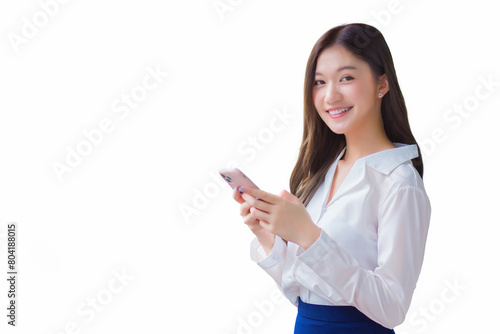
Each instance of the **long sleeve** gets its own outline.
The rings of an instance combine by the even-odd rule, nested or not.
[[[349,304],[354,306],[370,318],[388,328],[393,328],[402,323],[408,310],[422,265],[431,211],[430,203],[424,190],[413,186],[405,186],[390,194],[380,206],[378,217],[377,267],[373,270],[368,270],[360,266],[356,259],[331,237],[323,229],[318,240],[306,250],[299,248],[297,252],[297,261],[293,270],[295,280],[311,291],[334,303],[338,302],[339,296]]]
[[[285,263],[287,247],[283,239],[279,236],[275,236],[275,241],[272,248],[270,253],[266,256],[262,246],[258,241],[256,237],[252,240],[250,247],[250,255],[251,259],[255,262],[271,276],[275,280],[277,284],[281,290],[283,268]]]

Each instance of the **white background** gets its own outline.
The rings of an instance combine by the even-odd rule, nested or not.
[[[275,193],[287,188],[302,136],[302,87],[306,61],[313,44],[326,31],[339,23],[368,22],[381,29],[391,49],[414,135],[424,151],[424,181],[433,209],[424,266],[406,322],[395,330],[399,333],[434,333],[479,332],[498,328],[498,236],[498,177],[497,166],[500,81],[497,13],[487,1],[293,1],[222,0],[170,1],[134,0],[52,2],[51,17],[42,11],[46,1],[20,0],[0,3],[0,244],[0,277],[7,277],[6,229],[10,222],[18,223],[18,303],[16,328],[7,325],[7,280],[0,279],[1,333],[292,333],[297,309],[286,300],[272,296],[277,290],[271,278],[249,259],[249,243],[253,237],[239,215],[239,205],[232,200],[230,188],[211,176],[233,160],[260,188]],[[128,114],[115,112],[123,95],[139,94],[148,69],[168,73]],[[87,154],[59,179],[53,164],[63,164],[78,144]],[[107,118],[114,127],[89,147],[83,131],[92,132]],[[269,130],[278,113],[288,115],[279,122],[280,131]],[[213,4],[225,4],[226,10],[219,13]],[[123,281],[115,280],[119,272],[126,276]],[[257,138],[258,150],[251,143],[251,137]],[[495,82],[488,90],[483,81]]]

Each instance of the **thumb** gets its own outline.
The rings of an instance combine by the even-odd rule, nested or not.
[[[287,191],[288,190],[283,189],[280,194],[280,197],[282,197],[296,203],[300,202],[300,200],[295,196]]]

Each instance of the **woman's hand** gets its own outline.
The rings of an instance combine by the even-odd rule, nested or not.
[[[321,233],[321,229],[314,223],[302,202],[295,196],[284,190],[280,194],[280,196],[269,193],[259,189],[251,188],[240,188],[238,191],[244,192],[241,196],[247,204],[244,208],[247,210],[248,205],[248,215],[244,218],[251,222],[259,221],[259,225],[268,232],[275,234],[286,240],[293,242],[299,245],[304,249],[309,248],[319,237]]]
[[[263,247],[266,253],[269,254],[274,244],[275,235],[262,227],[259,219],[255,218],[249,214],[252,209],[251,205],[244,200],[240,194],[239,190],[235,189],[233,192],[233,197],[237,202],[241,204],[240,209],[240,214],[244,219],[244,223],[247,225],[257,238],[259,242]],[[253,210],[257,210],[254,207]]]

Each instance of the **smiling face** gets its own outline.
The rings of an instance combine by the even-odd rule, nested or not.
[[[315,107],[321,118],[332,131],[338,134],[353,135],[372,132],[374,126],[383,126],[380,109],[382,99],[377,96],[380,91],[384,95],[389,89],[384,74],[383,81],[377,83],[368,64],[355,56],[347,49],[340,45],[334,45],[322,51],[317,60],[316,71],[312,92],[312,96]]]

